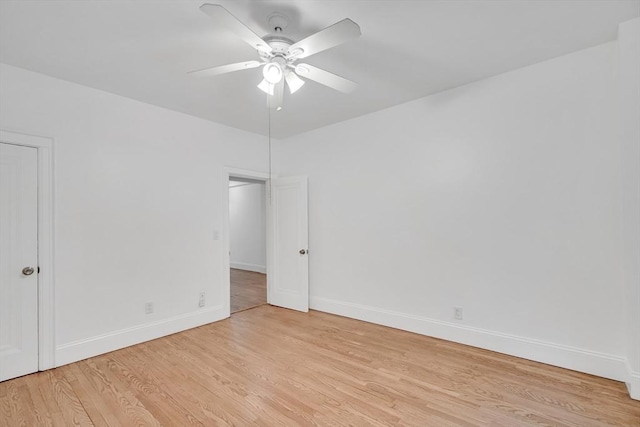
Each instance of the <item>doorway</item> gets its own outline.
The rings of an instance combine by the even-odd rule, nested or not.
[[[231,286],[230,279],[231,273],[230,216],[229,182],[234,180],[262,183],[264,190],[265,237],[266,245],[265,251],[266,259],[266,303],[277,306],[305,312],[309,309],[308,242],[307,176],[275,177],[271,179],[268,173],[225,167],[222,178],[224,190],[222,236],[223,255],[222,268],[225,299],[228,303],[226,313],[231,315]]]
[[[266,230],[267,225],[266,182],[255,178],[229,176],[229,217],[230,297],[230,314],[267,304],[267,245]]]

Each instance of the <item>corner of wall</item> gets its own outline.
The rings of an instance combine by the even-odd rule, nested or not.
[[[627,389],[631,398],[635,400],[640,400],[640,372],[636,372],[632,371],[631,367],[627,362],[628,377],[630,378],[626,382]]]
[[[628,376],[627,387],[632,399],[640,400],[640,124],[637,117],[640,112],[640,82],[637,77],[640,70],[640,17],[619,24],[618,33],[618,70],[620,135],[622,146],[621,170],[622,178],[622,227],[625,237],[623,242],[624,252],[624,279],[626,283],[627,345],[627,368]]]

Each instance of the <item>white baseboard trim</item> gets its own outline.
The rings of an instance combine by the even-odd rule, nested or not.
[[[457,324],[373,307],[350,303],[320,297],[310,296],[310,308],[321,311],[378,324],[494,351],[556,366],[629,383],[634,390],[640,391],[639,376],[632,380],[628,371],[626,358],[543,341],[466,326]]]
[[[626,385],[631,398],[636,400],[640,400],[640,372],[634,372],[629,364],[627,363],[628,380],[626,380]]]
[[[55,357],[55,366],[60,366],[151,340],[224,319],[228,317],[228,313],[223,306],[216,306],[154,322],[128,328],[57,346]]]
[[[231,262],[230,265],[231,268],[256,272],[266,274],[266,266],[237,262]]]

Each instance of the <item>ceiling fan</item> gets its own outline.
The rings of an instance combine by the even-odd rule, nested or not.
[[[278,110],[282,108],[285,82],[291,94],[300,89],[305,82],[300,76],[344,93],[349,93],[357,87],[356,83],[329,72],[305,63],[297,63],[297,61],[361,36],[360,27],[350,19],[345,19],[330,26],[297,42],[281,35],[282,27],[286,25],[286,21],[277,21],[285,18],[276,14],[274,33],[261,38],[224,8],[219,5],[204,3],[199,9],[209,16],[215,24],[225,28],[256,49],[259,59],[207,68],[190,72],[189,74],[199,76],[214,76],[237,71],[255,68],[262,66],[263,79],[257,86],[267,94],[268,107]]]

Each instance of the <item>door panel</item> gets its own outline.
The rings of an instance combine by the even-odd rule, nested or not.
[[[268,277],[270,289],[270,304],[305,312],[308,311],[309,292],[308,277],[308,230],[307,177],[290,177],[272,180],[271,207],[272,235],[273,263],[273,268]]]
[[[37,245],[37,149],[35,148],[0,143],[0,381],[38,371],[38,312]],[[31,273],[23,268],[33,268]]]

